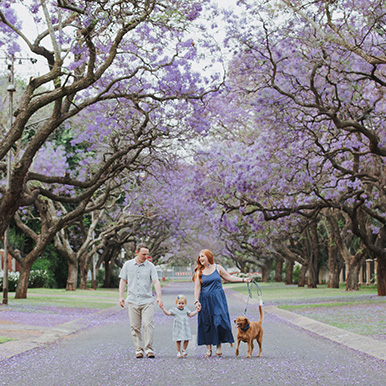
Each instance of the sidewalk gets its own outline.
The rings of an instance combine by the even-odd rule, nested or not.
[[[81,318],[53,327],[46,327],[17,323],[2,322],[0,312],[0,336],[11,338],[13,340],[0,344],[0,362],[15,356],[42,346],[53,343],[60,339],[92,326],[95,319],[103,319],[122,311],[122,308],[118,305],[94,313],[92,318]]]
[[[26,324],[5,322],[1,320],[1,312],[0,315],[0,336],[16,339],[0,344],[0,362],[36,348],[46,345],[51,344],[60,339],[92,326],[93,322],[96,318],[102,320],[124,310],[118,305],[112,307],[99,311],[94,314],[92,318],[81,318],[53,327],[43,327]],[[386,343],[378,341],[369,337],[356,334],[334,327],[288,311],[280,309],[274,306],[263,306],[265,314],[271,314],[291,324],[334,342],[345,346],[375,358],[386,361]],[[232,290],[232,296],[239,298],[241,302],[246,302],[246,296]],[[249,304],[259,303],[252,299]]]
[[[386,361],[386,343],[384,342],[375,340],[369,337],[350,332],[316,321],[306,317],[298,315],[289,311],[283,310],[273,306],[267,306],[263,310],[269,314],[273,314],[281,319],[283,319],[287,322],[325,338],[355,350],[376,358]]]

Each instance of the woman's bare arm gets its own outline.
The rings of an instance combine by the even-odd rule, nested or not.
[[[195,281],[194,296],[195,300],[194,304],[198,312],[199,311],[201,310],[201,305],[199,301],[200,294],[201,290],[201,283],[198,276],[198,272],[196,272],[195,275]]]
[[[217,265],[217,269],[221,277],[225,280],[231,282],[250,282],[251,280],[251,278],[246,278],[246,279],[231,275],[220,265]]]

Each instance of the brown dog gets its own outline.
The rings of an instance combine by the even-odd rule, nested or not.
[[[241,341],[248,343],[248,349],[247,358],[251,357],[252,353],[254,347],[253,340],[256,339],[259,346],[259,352],[257,357],[261,357],[262,348],[263,328],[262,330],[263,315],[263,311],[261,305],[259,305],[260,320],[258,322],[252,321],[251,323],[247,317],[241,316],[237,317],[235,321],[237,330],[238,328],[237,337],[237,341],[235,355],[238,356],[239,354],[239,345]]]

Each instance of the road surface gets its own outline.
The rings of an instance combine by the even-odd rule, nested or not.
[[[235,348],[224,344],[222,357],[203,358],[206,348],[202,346],[198,347],[193,339],[188,348],[188,357],[179,360],[176,355],[175,343],[171,341],[171,335],[173,318],[166,315],[156,306],[155,315],[155,359],[136,359],[130,335],[127,310],[119,311],[94,327],[69,336],[53,344],[24,353],[0,363],[0,384],[10,386],[126,386],[147,386],[158,385],[167,386],[200,385],[204,386],[215,385],[227,386],[232,385],[351,386],[355,385],[382,386],[386,384],[386,362],[374,358],[303,330],[271,314],[266,314],[263,324],[264,332],[262,358],[256,358],[257,351],[255,347],[253,358],[246,359],[247,346],[243,342],[240,347],[240,356],[236,358],[234,354]],[[188,307],[193,309],[193,282],[173,283],[163,288],[163,300],[167,309],[173,306],[177,294],[182,293],[188,297]],[[232,322],[238,315],[244,314],[245,302],[228,290],[227,295]],[[247,317],[258,320],[257,306],[249,304]],[[191,319],[192,332],[195,339],[197,315]]]

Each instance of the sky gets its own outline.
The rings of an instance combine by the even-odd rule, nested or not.
[[[18,58],[15,62],[14,69],[15,77],[28,78],[32,76],[38,76],[47,71],[46,61],[39,56],[30,54],[24,41],[21,41],[20,44],[24,49],[25,54],[22,53],[16,56]],[[27,37],[31,36],[35,36],[37,32],[36,27],[31,21],[30,16],[23,5],[19,4],[15,4],[18,15],[23,14],[23,31]],[[7,68],[10,61],[7,58],[7,52],[0,52],[0,73],[7,72]],[[219,7],[228,8],[236,6],[237,0],[210,0],[214,3],[217,3]],[[31,63],[30,58],[38,59],[36,64]]]

